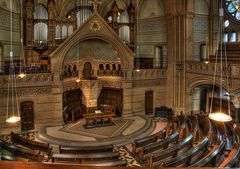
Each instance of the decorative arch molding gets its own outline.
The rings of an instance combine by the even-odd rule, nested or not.
[[[213,83],[213,79],[209,78],[199,77],[201,78],[197,77],[199,78],[193,78],[189,80],[188,79],[187,89],[192,91],[193,89],[201,85],[212,85]],[[219,80],[216,80],[215,85],[219,87],[221,86],[221,84]],[[222,85],[225,90],[227,90],[227,86],[228,85],[224,84]]]
[[[150,16],[151,19],[153,17],[165,16],[166,12],[166,8],[165,5],[164,0],[152,0],[150,1],[155,1],[159,3],[160,6],[157,5],[157,6],[153,4],[155,3],[144,0],[140,0],[140,1],[137,7],[138,15],[140,19],[144,19],[143,18],[141,15],[143,12],[143,10],[148,10],[152,12],[155,10],[153,9],[151,9],[149,5],[149,7],[146,7],[145,3],[148,3],[154,6],[154,7],[156,10],[159,6],[159,11],[157,12],[161,12],[158,15],[154,16]],[[149,17],[143,17],[145,18],[149,18]]]
[[[61,72],[63,68],[63,65],[65,56],[70,49],[76,44],[83,41],[91,39],[99,39],[106,42],[107,43],[112,45],[113,49],[115,49],[117,52],[120,58],[121,66],[122,64],[122,69],[128,70],[133,69],[134,63],[134,53],[123,43],[119,37],[104,20],[99,14],[95,13],[85,22],[85,23],[66,40],[50,55],[52,63],[52,72]]]

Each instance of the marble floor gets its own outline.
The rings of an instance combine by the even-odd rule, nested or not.
[[[89,129],[86,129],[82,127],[85,123],[84,119],[81,120],[75,123],[64,126],[42,126],[39,131],[36,138],[40,141],[47,142],[51,144],[59,145],[78,146],[92,146],[101,145],[112,144],[116,147],[122,146],[131,143],[134,139],[141,138],[150,134],[155,131],[156,126],[158,129],[158,126],[154,119],[151,117],[133,116],[135,117],[122,118],[118,118],[114,119],[115,125],[111,126],[102,127]]]

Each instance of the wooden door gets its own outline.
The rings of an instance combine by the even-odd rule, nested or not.
[[[34,115],[33,102],[29,101],[26,101],[21,103],[21,130],[24,131],[33,130],[34,128]]]
[[[146,115],[153,114],[153,91],[147,91],[145,94],[145,111]]]

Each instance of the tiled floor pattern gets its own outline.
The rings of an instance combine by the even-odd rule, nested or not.
[[[115,148],[115,151],[118,151],[120,155],[121,159],[126,160],[127,160],[127,164],[128,162],[127,166],[130,167],[141,167],[141,166],[135,159],[132,155],[131,152],[129,152],[125,146],[122,146],[118,148]]]
[[[131,125],[134,120],[130,119],[113,119],[114,125],[109,126],[101,127],[86,129],[82,126],[85,124],[85,120],[81,120],[78,122],[74,124],[71,124],[67,126],[60,130],[67,132],[81,135],[90,136],[97,138],[108,138],[118,136],[120,136],[125,129]]]

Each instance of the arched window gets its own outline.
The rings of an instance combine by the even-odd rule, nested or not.
[[[224,35],[223,41],[226,42],[228,42],[228,32],[225,32]]]
[[[230,42],[236,42],[236,32],[231,32],[231,37]]]
[[[61,39],[61,29],[60,25],[57,25],[55,29],[55,39]]]
[[[47,43],[48,31],[48,27],[47,23],[48,17],[48,12],[44,5],[40,4],[36,7],[36,8],[33,14],[34,20],[35,20],[34,29],[34,42],[39,45],[42,45]]]
[[[103,70],[104,68],[103,64],[100,64],[99,66],[99,70]]]
[[[110,65],[108,64],[106,64],[106,70],[110,70]]]
[[[63,25],[62,28],[62,39],[67,38],[68,32],[67,26],[65,25]]]
[[[40,44],[46,43],[47,42],[48,32],[48,28],[47,24],[40,22],[41,23],[36,23],[34,26],[34,41]]]
[[[125,43],[129,43],[130,41],[130,27],[126,25],[124,25],[120,27],[119,30],[119,36],[123,41]],[[129,15],[126,9],[119,17],[119,23],[122,23],[129,24]]]
[[[240,30],[239,26],[240,22],[240,10],[239,5],[240,7],[240,2],[239,0],[235,1],[231,0],[224,0],[223,5],[225,13],[224,18],[224,27],[225,31],[223,40],[226,42],[232,43],[239,42],[240,40],[239,34]]]
[[[70,36],[73,32],[73,26],[71,25],[69,26],[68,27],[68,36]]]

